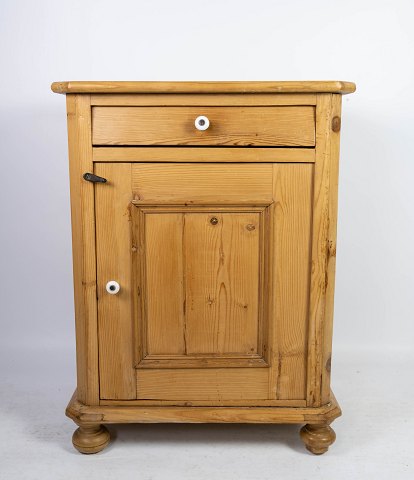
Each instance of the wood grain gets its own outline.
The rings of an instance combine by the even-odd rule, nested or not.
[[[97,106],[92,108],[93,134],[93,145],[189,145],[244,146],[315,146],[314,106],[252,107],[101,107]],[[206,131],[200,131],[195,128],[194,121],[200,114],[209,117],[210,125]]]
[[[96,174],[108,179],[108,184],[96,184],[96,227],[98,282],[99,351],[100,389],[100,398],[119,399],[132,399],[136,396],[135,373],[133,366],[133,297],[137,294],[133,289],[132,266],[132,238],[131,217],[129,208],[132,195],[131,188],[131,164],[97,164],[95,170]],[[121,289],[117,295],[111,295],[106,292],[106,283],[110,280],[114,280],[120,283]]]
[[[93,454],[102,451],[109,443],[110,439],[110,435],[106,427],[99,424],[94,425],[80,426],[74,433],[72,439],[73,446],[81,453],[86,454]]]
[[[184,245],[185,249],[186,332],[186,350],[187,354],[216,353],[253,354],[258,353],[259,308],[259,288],[261,256],[260,241],[260,213],[217,213],[213,211],[207,214],[189,213],[185,215]],[[218,224],[211,224],[212,218]]]
[[[74,445],[80,452],[93,453],[105,448],[110,438],[102,423],[177,422],[307,423],[300,434],[311,453],[323,454],[336,437],[329,424],[342,413],[330,389],[336,238],[338,163],[342,94],[354,92],[355,85],[348,82],[321,82],[56,82],[51,89],[67,95],[73,246],[78,389],[67,408],[67,415],[80,426],[74,435]],[[194,128],[194,117],[203,114],[210,118],[211,127],[202,133]],[[94,185],[82,179],[84,172],[93,172],[108,179],[108,183]],[[122,285],[118,296],[105,292],[106,281],[113,279]]]
[[[247,366],[255,372],[255,361],[261,361],[261,367],[266,366],[261,357],[262,344],[271,355],[271,372],[267,398],[278,400],[301,400],[305,398],[307,301],[309,288],[309,258],[311,207],[312,164],[291,165],[247,164],[230,165],[210,164],[183,164],[179,172],[175,171],[177,164],[113,164],[111,168],[129,165],[132,169],[132,190],[135,184],[152,187],[161,181],[165,182],[165,188],[157,187],[159,203],[172,194],[167,188],[168,180],[179,179],[185,189],[188,185],[201,201],[205,201],[205,192],[209,193],[210,183],[200,183],[199,167],[210,173],[210,181],[215,182],[211,174],[219,168],[222,175],[229,179],[242,178],[243,169],[251,168],[262,173],[271,171],[269,178],[273,220],[271,231],[265,230],[258,216],[263,207],[222,205],[222,197],[211,191],[210,202],[221,206],[176,206],[177,200],[163,205],[140,205],[141,200],[132,200],[135,206],[142,210],[145,219],[145,237],[138,250],[144,253],[148,280],[140,281],[140,289],[145,297],[147,313],[142,316],[149,347],[142,349],[144,356],[137,364],[138,368],[156,370],[156,366],[179,371],[185,359],[177,359],[177,355],[190,355],[185,369],[212,368],[220,364],[229,368]],[[270,323],[260,323],[259,304],[259,283],[269,277],[273,299]],[[271,271],[260,281],[264,268],[260,266],[266,249],[259,241],[259,232],[275,245]],[[211,292],[224,286],[230,293],[219,302]],[[238,304],[253,305],[254,314],[247,308],[243,317],[236,313]],[[248,238],[255,240],[244,250],[239,248]],[[211,317],[205,312],[216,303],[218,307]],[[241,191],[236,200],[245,200],[246,191]],[[241,358],[240,354],[248,355],[249,351],[254,358]],[[216,226],[209,223],[213,216],[217,218]],[[140,180],[136,179],[134,169],[140,172]],[[219,236],[210,236],[207,232],[219,232]],[[266,300],[262,307],[264,313],[268,308]],[[273,329],[269,340],[267,331],[268,327]],[[229,228],[222,230],[229,220]],[[219,359],[210,355],[223,355]],[[246,294],[251,295],[246,304]],[[205,358],[193,357],[204,354]],[[269,287],[263,282],[265,291]],[[236,389],[234,400],[238,400]]]
[[[197,369],[155,370],[137,369],[137,399],[188,400],[235,400],[268,399],[268,378],[269,372],[267,368],[247,369],[220,368],[218,369],[211,368],[207,369]]]
[[[66,99],[67,103],[67,113],[69,148],[70,183],[72,228],[73,268],[75,307],[76,337],[77,379],[78,399],[87,404],[96,406],[99,402],[98,343],[97,329],[96,280],[95,228],[94,193],[93,185],[83,180],[83,173],[93,171],[92,154],[90,95],[68,95]]]
[[[335,129],[332,123],[332,131],[330,136],[329,149],[330,166],[329,173],[329,199],[328,214],[329,218],[327,248],[326,283],[326,297],[325,316],[323,338],[323,353],[322,366],[321,389],[321,397],[320,404],[328,403],[330,396],[331,365],[334,307],[335,274],[336,262],[337,236],[338,185],[339,165],[339,149],[340,139],[339,130]],[[331,95],[332,107],[331,118],[339,118],[340,125],[342,96],[338,95]]]
[[[308,377],[307,394],[308,404],[312,406],[318,406],[328,401],[329,391],[330,363],[332,332],[334,274],[336,250],[336,219],[337,201],[338,149],[339,134],[331,131],[332,117],[340,115],[340,97],[328,94],[318,96],[316,115],[316,128],[317,136],[313,207],[312,260],[311,288],[310,297],[308,357]]]
[[[188,94],[190,93],[172,95],[167,93],[143,94],[91,94],[91,104],[98,106],[221,106],[269,106],[292,105],[316,105],[316,94],[307,93],[297,94],[287,94],[285,93],[277,94],[268,93],[258,94]]]
[[[189,93],[193,94],[204,93],[324,93],[339,93],[344,94],[354,92],[356,88],[354,83],[343,81],[239,81],[181,82],[161,82],[131,81],[67,81],[63,82],[55,82],[50,86],[55,93],[175,93]]]
[[[136,365],[137,368],[165,368],[169,369],[184,368],[247,368],[259,368],[263,367],[266,368],[269,366],[266,360],[260,354],[248,354],[244,355],[233,353],[225,354],[227,353],[218,354],[202,353],[204,354],[182,355],[157,355],[151,354],[140,360]]]
[[[270,398],[283,399],[303,399],[306,395],[307,335],[310,265],[310,236],[311,232],[313,165],[284,165],[274,164],[273,172],[274,203],[272,207],[273,225],[270,261],[273,266],[273,281],[270,286],[272,293],[270,332],[271,380],[269,387],[270,391]]]
[[[147,309],[145,321],[147,334],[147,344],[144,355],[155,355],[159,354],[170,355],[178,354],[186,355],[186,347],[185,317],[184,260],[183,241],[184,213],[169,213],[167,214],[148,214],[144,216],[145,228],[145,245],[141,246],[145,256],[146,274],[145,282],[141,282],[143,294],[146,300]]]
[[[310,425],[308,424],[301,428],[300,434],[301,438],[305,444],[307,449],[312,453],[316,455],[320,455],[327,452],[329,448],[334,442],[336,438],[336,434],[330,426],[325,424],[315,425]]]
[[[197,407],[203,406],[220,407],[271,407],[306,407],[306,400],[290,400],[286,399],[282,400],[257,399],[249,400],[245,399],[241,400],[194,400],[190,401],[186,400],[156,400],[152,399],[148,400],[141,400],[129,400],[125,401],[119,400],[101,400],[100,405],[105,406],[114,406],[116,405],[125,407],[138,406],[166,406]]]
[[[259,354],[258,335],[261,331],[261,312],[258,299],[262,296],[261,273],[264,269],[262,222],[263,224],[263,207],[219,207],[216,212],[214,207],[138,206],[141,215],[133,215],[133,218],[142,218],[140,225],[133,227],[146,231],[140,248],[146,268],[138,287],[145,299],[146,309],[142,316],[147,344],[143,346],[144,358],[139,359],[137,368],[190,368],[233,367],[262,367],[267,365]],[[212,218],[216,220],[216,224],[211,223]]]
[[[166,147],[158,148],[136,147],[121,148],[117,147],[93,147],[93,158],[94,162],[143,162],[208,163],[216,162],[223,163],[312,163],[315,161],[315,150],[312,148],[258,148],[220,147],[203,147],[202,149],[197,147]]]
[[[71,418],[77,423],[81,422],[86,425],[100,423],[106,424],[127,423],[229,423],[298,424],[304,423],[311,424],[330,424],[333,420],[341,415],[341,410],[332,392],[329,403],[320,407],[294,407],[290,406],[266,407],[230,407],[214,406],[210,407],[174,406],[128,406],[124,404],[107,406],[87,406],[76,400],[76,391],[66,410],[66,415]]]
[[[146,202],[176,204],[213,204],[217,205],[226,204],[270,204],[272,200],[272,164],[253,164],[229,165],[217,163],[193,164],[135,163],[132,166],[132,187],[135,201],[142,203]]]

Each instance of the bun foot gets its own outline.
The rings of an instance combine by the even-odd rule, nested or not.
[[[102,425],[98,424],[96,425],[80,426],[74,433],[72,438],[72,442],[75,448],[80,452],[84,454],[90,454],[97,453],[104,449],[108,444],[110,440],[110,435],[107,429]]]
[[[336,438],[336,435],[334,431],[330,426],[326,425],[320,425],[306,424],[300,431],[300,435],[302,440],[305,444],[306,448],[312,453],[316,455],[320,455],[328,451],[329,446],[333,444]]]

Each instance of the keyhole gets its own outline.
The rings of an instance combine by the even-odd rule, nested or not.
[[[113,285],[112,285],[108,288],[112,291],[115,291],[116,287]]]
[[[204,119],[200,119],[199,121],[199,125],[202,126],[206,125],[205,124],[205,120]]]

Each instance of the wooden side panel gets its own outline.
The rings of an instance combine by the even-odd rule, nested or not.
[[[92,109],[93,127],[93,145],[205,145],[228,146],[314,146],[315,142],[314,106],[253,107],[113,107],[97,106]],[[206,131],[200,131],[195,128],[194,121],[200,114],[209,117],[210,125]]]
[[[329,385],[330,381],[330,364],[332,333],[334,280],[336,245],[337,180],[338,172],[339,140],[339,132],[332,132],[332,120],[334,116],[340,116],[341,96],[329,94],[319,94],[317,98],[316,121],[316,132],[317,138],[313,205],[312,264],[309,324],[307,401],[309,406],[319,406],[330,401]]]
[[[339,159],[340,132],[331,128],[330,145],[329,212],[328,244],[327,249],[327,270],[325,321],[323,339],[323,357],[322,364],[324,368],[322,375],[321,396],[321,406],[332,400],[330,387],[331,367],[333,326],[334,306],[335,274],[336,265],[337,231],[338,191]],[[342,96],[338,94],[332,94],[332,109],[331,118],[341,118],[341,110]]]
[[[311,233],[313,165],[283,165],[275,164],[273,172],[274,197],[273,212],[273,247],[269,255],[275,272],[270,286],[272,293],[270,332],[270,353],[272,369],[270,376],[270,398],[283,399],[302,399],[306,398],[307,334],[310,264],[310,237]]]
[[[146,283],[142,286],[144,295],[146,299],[147,354],[153,355],[160,354],[169,355],[186,353],[185,338],[184,303],[184,289],[183,282],[184,278],[183,245],[184,213],[165,213],[163,214],[145,214],[145,243],[144,248],[146,271]]]
[[[133,367],[133,309],[135,292],[133,290],[132,263],[132,234],[130,204],[132,199],[131,184],[131,164],[96,164],[95,174],[109,179],[107,184],[96,184],[96,228],[98,279],[99,354],[100,388],[101,398],[112,399],[132,399],[136,398],[135,371]],[[110,280],[116,280],[121,286],[120,292],[116,295],[111,295],[106,292],[106,283]]]
[[[76,338],[77,376],[77,392],[78,400],[88,405],[99,405],[98,345],[97,328],[96,283],[95,228],[94,189],[93,184],[84,181],[82,177],[83,173],[93,171],[92,152],[90,95],[69,94],[67,98],[67,111],[69,146],[70,184],[72,227],[73,270],[75,305]]]
[[[137,399],[189,400],[231,400],[268,399],[268,369],[263,368],[253,369],[244,369],[221,368],[217,369],[205,369],[149,370],[137,369]]]
[[[241,164],[233,165],[208,163],[202,164],[196,164],[134,163],[132,167],[132,186],[135,200],[145,203],[196,204],[255,204],[270,204],[272,200],[272,164]]]
[[[260,264],[260,213],[189,213],[185,215],[185,235],[184,240],[186,261],[185,267],[186,315],[186,353],[191,354],[228,354],[232,353],[251,354],[258,352],[258,329],[259,309],[258,311]]]

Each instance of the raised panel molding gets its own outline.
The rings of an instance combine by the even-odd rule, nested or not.
[[[264,279],[268,276],[266,255],[269,229],[268,207],[237,205],[227,207],[219,206],[143,206],[134,200],[133,217],[134,245],[137,251],[135,270],[140,300],[140,311],[136,317],[136,368],[161,368],[263,367],[268,365],[262,346],[267,343],[264,318],[268,313],[264,309],[266,293]]]

